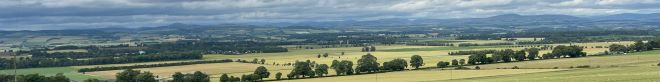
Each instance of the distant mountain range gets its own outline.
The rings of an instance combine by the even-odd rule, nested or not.
[[[462,27],[484,27],[519,26],[529,26],[552,25],[575,25],[590,26],[596,24],[608,24],[625,25],[629,24],[644,25],[656,25],[660,24],[660,13],[642,14],[625,13],[623,14],[619,14],[603,16],[585,17],[578,17],[567,15],[529,15],[507,14],[500,15],[484,18],[473,18],[451,19],[402,19],[398,18],[390,19],[384,19],[368,21],[351,21],[353,20],[345,21],[319,22],[284,23],[278,23],[260,24],[263,25],[286,26],[305,26],[328,27],[344,27],[367,26],[365,27],[374,26],[386,27],[389,26],[439,26]]]

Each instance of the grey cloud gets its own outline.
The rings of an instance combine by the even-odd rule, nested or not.
[[[291,22],[314,21],[359,20],[375,20],[389,18],[436,18],[434,19],[485,17],[501,14],[562,14],[584,16],[591,16],[624,13],[655,13],[660,12],[660,1],[654,0],[0,0],[0,25],[0,29],[18,29],[22,28],[37,29],[87,28],[115,26],[137,27],[144,26],[155,26],[178,22],[198,24],[235,23],[248,22]]]

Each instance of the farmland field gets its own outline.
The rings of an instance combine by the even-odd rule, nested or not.
[[[379,62],[383,62],[398,58],[409,60],[411,55],[419,55],[423,57],[426,64],[421,67],[434,67],[436,62],[441,61],[450,61],[453,59],[467,59],[467,55],[447,55],[447,52],[464,50],[505,49],[510,49],[519,50],[527,47],[493,46],[454,47],[440,46],[417,46],[395,45],[382,45],[377,47],[377,52],[361,52],[361,47],[320,48],[318,49],[293,49],[288,52],[278,53],[257,53],[241,55],[229,55],[209,54],[204,56],[204,60],[229,59],[238,59],[251,61],[253,59],[266,59],[266,65],[259,64],[237,63],[224,63],[202,64],[164,67],[144,68],[135,70],[148,71],[162,78],[167,78],[176,72],[190,73],[194,71],[201,71],[211,75],[213,81],[217,81],[220,74],[228,74],[234,76],[238,76],[252,73],[257,66],[266,66],[272,74],[280,72],[285,75],[290,72],[291,66],[272,65],[275,64],[284,64],[299,61],[311,60],[319,64],[330,64],[332,60],[344,60],[357,61],[360,56],[368,53],[377,57]],[[485,65],[480,65],[483,70],[439,70],[435,69],[397,72],[351,76],[346,76],[319,78],[318,80],[338,78],[356,82],[363,81],[427,81],[446,80],[466,78],[473,78],[489,76],[511,75],[524,74],[543,72],[551,72],[571,70],[567,67],[587,64],[594,66],[599,65],[602,67],[613,65],[652,62],[657,62],[658,55],[647,55],[659,53],[656,51],[648,52],[634,53],[635,56],[609,56],[578,58],[570,58],[547,60],[528,61],[522,62],[505,63]],[[79,80],[86,78],[93,78],[114,79],[114,74],[122,70],[89,72],[84,74],[74,72],[78,69],[83,68],[114,66],[122,66],[142,64],[147,64],[166,63],[188,61],[196,61],[194,60],[181,60],[179,61],[170,61],[118,64],[98,65],[76,66],[66,67],[66,70],[56,71],[51,71],[54,73],[43,73],[41,74],[53,75],[60,72],[68,76],[72,76]],[[600,42],[598,43],[553,44],[549,45],[570,45],[593,46],[605,46],[613,44],[630,44],[633,42]],[[606,51],[608,48],[586,48],[584,51],[590,54]],[[508,68],[513,66],[518,66],[522,68],[545,68],[543,69],[494,69],[497,68]],[[402,76],[417,75],[421,78],[413,79],[403,79]],[[287,81],[299,81],[303,82],[318,79],[302,79],[300,80],[284,80]],[[323,54],[328,53],[328,57],[317,58],[317,54]],[[31,70],[53,70],[49,68],[35,68]],[[621,59],[610,61],[602,61],[602,63],[593,63],[602,60],[611,60],[613,59]],[[632,60],[641,56],[637,61],[625,62],[625,60]],[[446,72],[460,74],[465,75],[447,75]],[[329,75],[335,75],[334,70],[330,69]],[[540,53],[546,53],[551,52],[548,50],[544,50]],[[548,69],[546,68],[561,67],[560,69]],[[489,43],[485,41],[476,41],[482,43]],[[385,79],[374,80],[377,78],[389,78]],[[368,79],[355,80],[359,78],[366,78]],[[266,79],[275,79],[273,76]],[[470,41],[460,41],[463,42],[472,42]],[[477,75],[468,75],[470,74],[479,74]],[[344,51],[344,55],[340,54]],[[433,76],[442,77],[437,78]]]

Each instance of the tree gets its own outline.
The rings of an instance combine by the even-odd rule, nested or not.
[[[54,76],[50,78],[53,78],[49,81],[56,82],[68,82],[71,80],[65,76],[61,73],[58,73]]]
[[[530,60],[534,60],[538,57],[540,56],[538,56],[540,49],[536,48],[529,48],[531,49],[527,49],[528,54],[527,59]]]
[[[371,46],[370,51],[372,52],[376,51],[376,47],[375,46]]]
[[[116,80],[117,78],[116,82],[136,82],[135,76],[136,77],[139,73],[140,75],[140,71],[136,70],[128,69],[126,70],[125,70],[116,74]]]
[[[282,75],[282,73],[280,72],[276,73],[275,76],[276,80],[280,80]]]
[[[180,72],[177,72],[173,75],[172,76],[173,79],[172,82],[185,82],[184,77],[186,76]]]
[[[411,66],[415,68],[416,69],[420,68],[419,67],[424,65],[423,58],[421,56],[417,55],[413,55],[412,57],[411,55],[411,59],[410,62]]]
[[[486,54],[480,53],[482,54],[473,54],[468,57],[468,64],[476,65],[479,64],[486,63],[486,57],[487,59]]]
[[[294,65],[293,64],[294,68],[295,69],[292,69],[291,73],[289,73],[290,75],[294,77],[298,77],[303,76],[301,77],[310,76],[310,77],[316,74],[315,73],[312,69],[311,66],[311,61],[308,60],[305,62],[296,61]]]
[[[315,70],[314,70],[317,76],[323,76],[327,74],[328,74],[328,70],[329,66],[326,64],[319,64],[321,65],[317,65],[315,68]]]
[[[266,60],[265,59],[261,59],[260,63],[261,61],[261,64],[265,64],[266,62]]]
[[[627,50],[630,48],[625,47],[627,46],[617,44],[613,44],[609,46],[609,48],[610,52],[617,53],[626,53],[631,50]]]
[[[258,79],[267,78],[268,78],[270,74],[270,72],[268,72],[267,68],[263,66],[259,66],[258,68],[257,66],[257,70],[256,68],[253,74],[259,75],[261,77]]]
[[[188,81],[195,82],[210,82],[210,77],[206,74],[201,72],[201,71],[198,71],[194,72],[190,78],[191,80]]]
[[[137,82],[157,82],[154,75],[152,73],[148,72],[143,72],[145,73],[141,73],[136,76],[136,78]]]
[[[384,62],[383,65],[383,69],[388,70],[397,71],[404,70],[408,65],[406,60],[399,58],[392,60],[388,62]]]
[[[333,60],[333,62],[331,66],[335,71],[337,75],[349,75],[353,74],[353,68],[352,70],[353,65],[353,62],[346,60],[339,61],[335,60]]]
[[[324,53],[323,56],[324,57],[328,57],[330,55],[328,53]]]
[[[466,61],[465,59],[460,59],[459,62],[460,65],[465,65]]]
[[[514,59],[516,59],[516,61],[524,61],[524,59],[528,58],[524,55],[526,55],[526,52],[522,50],[518,51],[516,51],[513,56]]]
[[[581,52],[583,51],[583,47],[577,46],[566,46],[560,45],[556,47],[555,47],[552,52],[552,54],[554,54],[556,56],[571,57],[571,58],[574,57],[582,57],[586,56],[586,53],[585,52]]]
[[[362,56],[361,59],[358,60],[358,64],[356,70],[358,72],[368,72],[366,73],[377,72],[379,69],[378,68],[380,64],[377,62],[377,58],[369,53],[367,54]]]
[[[636,51],[636,52],[643,51],[644,51],[645,48],[643,47],[645,47],[643,42],[640,40],[639,40],[635,41],[636,42],[632,45],[632,49]]]
[[[500,52],[501,55],[502,53],[502,61],[506,62],[510,62],[512,59],[512,57],[511,56],[515,54],[515,51],[511,49],[506,49]]]
[[[448,66],[449,64],[449,62],[440,61],[436,64],[438,68],[444,68]]]
[[[454,67],[455,66],[459,65],[458,62],[458,60],[454,59],[453,59],[451,63]]]
[[[251,63],[258,64],[258,59],[256,58],[254,58]]]
[[[231,78],[226,74],[222,74],[220,78],[220,82],[231,82]]]
[[[104,82],[106,81],[102,81],[98,79],[92,78],[88,79],[87,79],[82,82]]]
[[[476,66],[475,69],[478,70],[481,68],[478,66]]]

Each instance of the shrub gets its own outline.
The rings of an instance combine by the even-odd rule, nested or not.
[[[454,69],[456,70],[466,70],[471,69],[463,66],[459,66]]]
[[[576,68],[590,68],[590,66],[588,65],[584,65],[580,66],[576,66]]]
[[[519,69],[519,67],[517,66],[515,66],[510,69]]]
[[[480,67],[478,66],[475,67],[476,70],[480,70]]]

